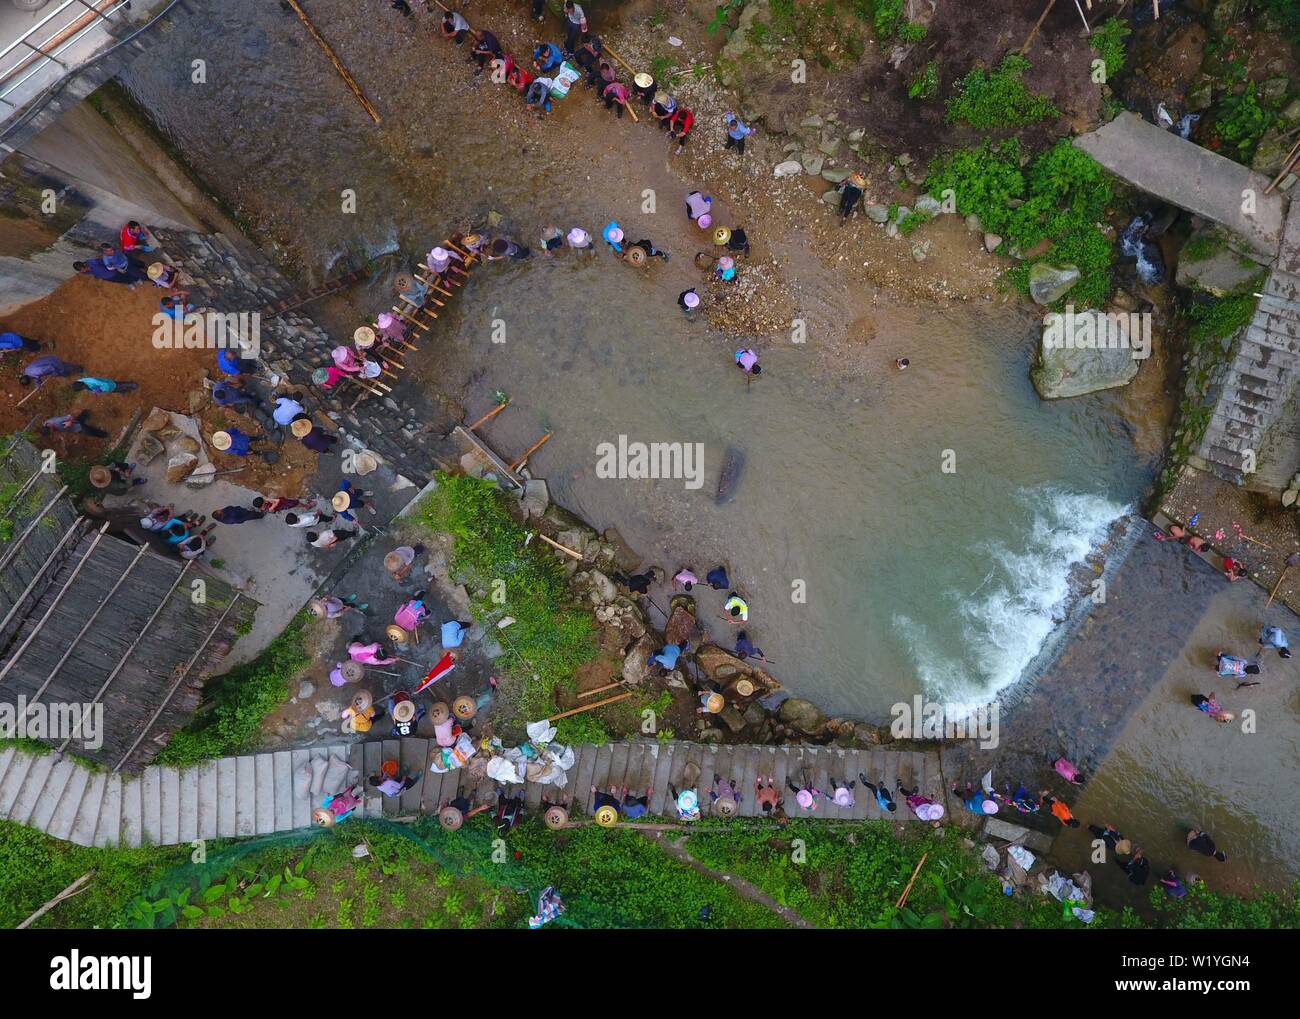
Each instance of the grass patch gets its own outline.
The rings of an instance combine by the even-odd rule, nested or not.
[[[939,82],[938,65],[933,60],[926,64],[924,68],[913,77],[908,86],[908,94],[910,98],[921,100],[932,98],[938,92]]]
[[[575,671],[596,656],[595,626],[588,612],[569,604],[563,568],[539,543],[525,547],[526,530],[509,515],[503,495],[493,483],[466,476],[439,474],[437,488],[417,511],[416,519],[430,530],[449,533],[455,538],[450,565],[451,573],[469,587],[473,617],[490,629],[505,647],[506,673],[521,684],[520,709],[531,721],[553,713],[555,688],[571,688]],[[568,742],[577,727],[560,722],[560,738]],[[507,614],[516,621],[504,631],[495,629],[496,621]],[[584,723],[581,730],[588,736],[591,723]]]
[[[1255,313],[1257,300],[1251,293],[1227,296],[1203,303],[1190,305],[1187,312],[1191,325],[1188,334],[1190,340],[1195,343],[1225,339],[1249,324]]]
[[[1200,234],[1188,240],[1179,253],[1180,260],[1189,263],[1201,262],[1209,259],[1226,249],[1227,245],[1225,239],[1215,232]]]
[[[254,659],[211,681],[205,692],[212,707],[184,729],[177,732],[158,756],[157,764],[181,767],[220,757],[247,752],[259,745],[262,722],[268,714],[290,697],[292,683],[311,662],[305,643],[305,631],[310,617],[303,611]]]
[[[1112,16],[1100,26],[1094,29],[1089,40],[1090,46],[1104,62],[1107,83],[1124,67],[1126,56],[1126,39],[1132,32],[1127,22]]]
[[[1261,106],[1258,100],[1256,83],[1252,81],[1247,84],[1244,91],[1240,95],[1226,94],[1215,109],[1214,128],[1223,145],[1223,154],[1248,166],[1261,139],[1276,119],[1276,113]]]
[[[1079,267],[1082,278],[1068,294],[1070,302],[1080,308],[1101,305],[1111,290],[1110,270],[1114,257],[1114,243],[1098,229],[1113,195],[1109,177],[1097,162],[1063,138],[1039,154],[1022,172],[1020,144],[1014,138],[997,143],[989,142],[950,154],[932,163],[925,188],[941,201],[945,190],[951,189],[961,215],[977,214],[985,231],[1002,235],[1007,242],[1025,251],[1049,239],[1054,242],[1042,257],[1021,262],[1008,273],[1008,280],[1023,293],[1028,293],[1028,271],[1036,262],[1071,263]]]
[[[899,233],[905,236],[909,235],[932,218],[928,213],[917,210],[911,210],[898,224]]]
[[[979,130],[990,130],[1008,127],[1019,127],[1060,114],[1046,97],[1031,93],[1023,83],[1023,75],[1030,66],[1029,61],[1016,54],[1009,54],[991,73],[976,67],[958,84],[955,94],[948,100],[946,116],[949,123],[964,123]]]

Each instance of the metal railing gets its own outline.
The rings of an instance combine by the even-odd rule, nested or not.
[[[104,5],[85,0],[62,0],[51,12],[41,18],[18,38],[0,50],[0,119],[17,112],[40,88],[24,99],[17,93],[30,82],[57,67],[59,79],[73,74],[98,54],[99,46],[84,50],[76,64],[71,63],[69,50],[98,32],[103,34],[105,44],[114,41],[108,28],[113,17],[129,7],[131,0],[114,0]],[[22,58],[9,67],[5,64],[15,54]]]

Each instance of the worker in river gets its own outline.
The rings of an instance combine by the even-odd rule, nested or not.
[[[737,626],[748,621],[748,604],[733,590],[724,606],[724,610],[728,613],[728,621]]]
[[[1264,625],[1261,629],[1259,636],[1259,642],[1261,654],[1266,648],[1273,648],[1277,649],[1279,656],[1284,659],[1289,659],[1291,654],[1287,637],[1284,631],[1280,627]]]
[[[756,376],[761,374],[762,369],[758,362],[758,354],[751,348],[742,348],[734,352],[734,360],[737,366],[748,375]]]

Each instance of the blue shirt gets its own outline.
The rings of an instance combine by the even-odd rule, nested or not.
[[[1272,626],[1265,626],[1260,630],[1259,644],[1279,649],[1289,648],[1288,640],[1284,631],[1280,628]]]
[[[542,71],[548,71],[559,66],[563,59],[563,54],[555,44],[549,43],[544,43],[535,48],[534,55],[534,60],[540,63]]]
[[[231,440],[231,446],[226,452],[232,455],[246,456],[250,452],[251,446],[251,440],[249,436],[241,431],[233,427],[225,429]]]
[[[93,258],[84,262],[91,276],[101,280],[119,282],[123,281],[122,275],[107,265],[103,259]]]
[[[740,140],[752,134],[754,129],[748,127],[741,121],[733,116],[726,121],[728,129],[728,136],[736,140]]]
[[[117,252],[104,255],[102,259],[104,265],[109,269],[116,271],[125,270],[129,264],[127,259],[124,254]]]
[[[681,646],[674,644],[667,644],[658,655],[653,656],[653,660],[662,665],[666,670],[673,670],[682,651]]]
[[[463,642],[465,629],[458,621],[453,620],[441,624],[441,645],[445,648],[456,648]]]
[[[117,388],[117,384],[114,380],[92,377],[82,377],[76,381],[80,381],[86,388],[94,392],[101,393],[108,393],[112,392]]]
[[[12,332],[2,332],[0,335],[0,350],[14,350],[23,348],[23,337],[16,333]]]
[[[282,396],[276,399],[276,407],[273,413],[273,418],[279,425],[289,425],[297,415],[304,413],[305,409],[302,404],[288,397]]]
[[[611,232],[616,229],[621,229],[616,221],[612,221],[603,228],[602,237],[608,243],[617,251],[621,253],[623,250],[620,244],[611,239]]]
[[[236,353],[229,349],[223,349],[218,351],[217,358],[218,367],[225,373],[233,376],[237,376],[241,374],[240,362]]]

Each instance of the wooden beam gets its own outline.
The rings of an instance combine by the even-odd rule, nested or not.
[[[106,521],[40,620],[9,660],[0,670],[0,683],[5,678],[57,608],[70,586],[79,574],[110,526],[110,522]]]
[[[24,602],[44,576],[47,570],[57,561],[57,557],[67,542],[77,531],[86,518],[80,514],[65,533],[54,550],[50,554],[20,596],[15,601],[13,606],[0,624],[0,632],[2,634]]]
[[[39,523],[54,506],[68,491],[68,486],[64,485],[59,491],[44,507],[40,512],[28,525],[21,535],[10,546],[0,561],[0,571],[7,567],[12,559],[17,553],[27,538]]]
[[[172,684],[164,698],[146,724],[142,726],[139,734],[118,763],[112,769],[113,774],[118,772],[129,758],[135,751],[154,724],[155,724],[181,684],[189,674],[199,657],[207,647],[234,607],[243,592],[235,591],[234,596],[223,613],[189,661],[181,674]],[[158,612],[166,602],[166,598],[159,608]],[[150,622],[158,615],[156,611]],[[62,745],[66,747],[68,740]],[[178,576],[178,584],[180,579]]]
[[[382,119],[352,76],[337,56],[331,46],[310,21],[297,0],[285,0],[317,44],[325,54],[363,108],[375,123],[379,123]]]
[[[67,899],[87,890],[91,886],[85,883],[94,875],[95,871],[91,870],[73,882],[20,923],[15,929],[26,929],[36,920]]]
[[[141,545],[138,551],[109,591],[104,596],[60,657],[38,689],[28,699],[29,703],[36,703],[52,682],[57,674],[103,610],[112,600],[114,596],[148,550],[148,545]]]

